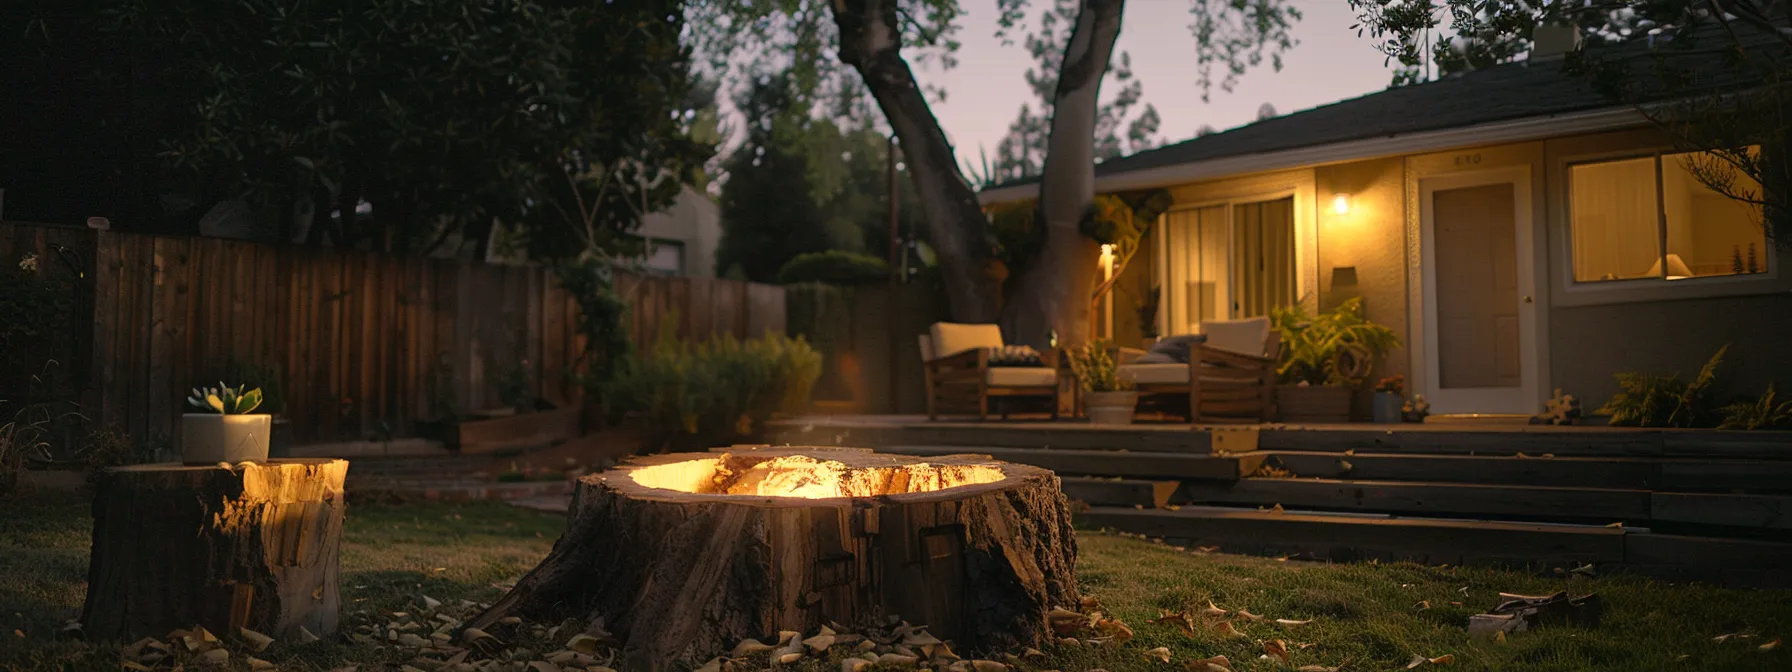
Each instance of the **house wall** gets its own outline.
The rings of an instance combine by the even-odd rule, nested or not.
[[[1408,315],[1404,179],[1406,166],[1400,157],[1318,167],[1314,170],[1318,200],[1317,217],[1319,308],[1326,311],[1353,297],[1362,297],[1369,319],[1393,329],[1406,344],[1418,336],[1410,332]],[[1374,372],[1375,378],[1409,374],[1408,358],[1403,350],[1393,352]],[[1341,214],[1335,210],[1335,196],[1341,194],[1349,199],[1349,211]]]
[[[1196,183],[1171,188],[1177,207],[1194,207],[1232,200],[1248,200],[1275,193],[1296,193],[1301,298],[1308,308],[1328,309],[1353,296],[1363,296],[1370,318],[1395,329],[1407,346],[1379,368],[1375,375],[1406,374],[1410,389],[1423,392],[1424,359],[1421,181],[1520,169],[1529,175],[1532,267],[1520,290],[1535,299],[1537,405],[1556,388],[1580,397],[1588,411],[1600,407],[1616,390],[1613,374],[1628,371],[1693,374],[1717,348],[1729,344],[1729,365],[1719,372],[1718,395],[1759,394],[1771,381],[1792,389],[1792,361],[1781,344],[1792,327],[1792,253],[1777,253],[1775,274],[1745,278],[1598,286],[1573,283],[1568,204],[1568,165],[1574,162],[1671,150],[1664,136],[1651,130],[1635,130],[1369,160]],[[1159,237],[1153,239],[1154,279],[1163,282],[1165,257]],[[1669,198],[1667,208],[1695,213],[1715,205]],[[1116,334],[1129,337],[1134,327],[1121,325],[1130,317],[1125,302],[1116,305]],[[1352,205],[1347,215],[1333,212],[1333,196],[1348,194]],[[1354,286],[1339,270],[1354,269]]]
[[[691,277],[716,277],[715,258],[721,235],[718,206],[705,194],[687,185],[673,204],[668,209],[645,216],[636,234],[649,239],[679,242],[683,247],[683,260],[684,274]]]

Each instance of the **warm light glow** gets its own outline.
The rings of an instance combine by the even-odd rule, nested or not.
[[[1351,204],[1349,195],[1342,193],[1338,193],[1334,195],[1332,208],[1334,213],[1340,215],[1344,215],[1349,213],[1351,209]]]
[[[998,482],[1004,478],[1000,470],[991,466],[918,463],[901,465],[853,467],[835,460],[819,460],[804,456],[782,456],[769,459],[725,454],[719,457],[640,468],[631,474],[640,485],[690,493],[813,499],[848,497],[868,497],[933,492],[957,487]]]
[[[1104,278],[1111,277],[1115,260],[1114,251],[1114,245],[1110,244],[1102,244],[1100,248],[1100,258],[1099,262],[1104,274]]]

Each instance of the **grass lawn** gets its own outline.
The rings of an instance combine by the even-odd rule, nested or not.
[[[1785,647],[1763,652],[1757,645],[1792,633],[1792,591],[1742,591],[1658,583],[1626,576],[1568,580],[1484,569],[1406,565],[1325,565],[1219,554],[1198,555],[1139,540],[1098,533],[1081,535],[1081,585],[1137,633],[1131,644],[1107,649],[1056,647],[1034,669],[1181,670],[1145,657],[1145,650],[1168,646],[1176,662],[1225,654],[1239,671],[1288,669],[1260,658],[1263,640],[1285,639],[1294,665],[1342,666],[1345,671],[1403,669],[1414,654],[1455,658],[1441,670],[1792,670],[1792,655]],[[516,578],[546,553],[560,528],[560,520],[497,503],[358,506],[350,511],[343,553],[345,611],[364,610],[377,614],[410,608],[422,593],[443,601],[489,601],[502,594],[495,585]],[[71,496],[38,496],[0,503],[0,669],[117,670],[118,650],[54,638],[65,621],[77,616],[83,595],[90,523],[86,503]],[[1503,643],[1471,641],[1464,630],[1469,617],[1496,604],[1498,591],[1542,595],[1563,589],[1601,594],[1606,602],[1605,618],[1596,629],[1555,628],[1514,635]],[[392,666],[393,652],[322,642],[308,645],[278,645],[264,656],[286,670],[320,670],[357,662],[364,671]],[[1148,622],[1164,610],[1203,609],[1210,601],[1229,610],[1242,609],[1272,619],[1313,620],[1298,628],[1235,620],[1244,637],[1225,637],[1204,626],[1192,637],[1169,625]],[[1714,644],[1714,635],[1750,633],[1756,637]],[[839,665],[811,662],[797,669],[838,670]]]

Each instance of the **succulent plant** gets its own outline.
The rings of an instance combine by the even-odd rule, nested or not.
[[[245,391],[243,384],[233,388],[220,382],[219,387],[207,388],[194,388],[187,401],[189,405],[201,412],[208,412],[229,415],[240,415],[252,413],[262,403],[263,395],[259,388]]]

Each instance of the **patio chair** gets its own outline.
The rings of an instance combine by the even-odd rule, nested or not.
[[[1280,344],[1279,333],[1271,329],[1268,318],[1259,317],[1242,320],[1202,322],[1199,335],[1165,338],[1166,347],[1149,353],[1130,349],[1121,350],[1119,376],[1135,381],[1143,402],[1159,395],[1187,395],[1187,418],[1193,423],[1257,423],[1274,417],[1274,387]],[[1173,351],[1186,345],[1187,361],[1180,361]]]
[[[929,333],[918,336],[924,366],[929,420],[947,412],[974,413],[981,419],[987,419],[991,412],[992,398],[999,398],[999,413],[1005,420],[1010,410],[1006,401],[1037,398],[1049,405],[1052,419],[1057,419],[1059,382],[1056,352],[1040,353],[1037,365],[1005,361],[1003,350],[1007,349],[997,325],[937,323],[930,327]]]

